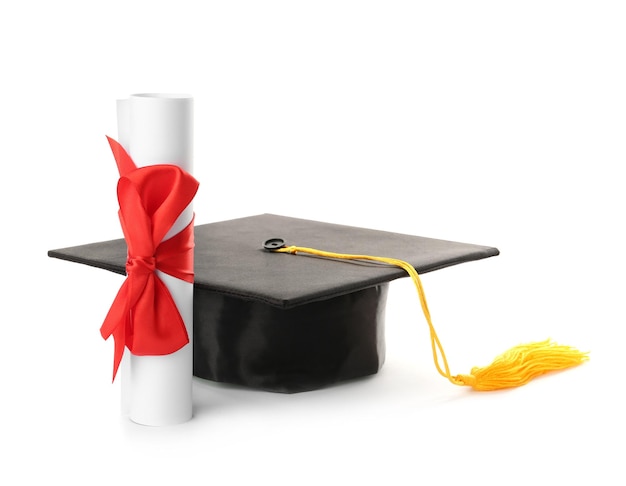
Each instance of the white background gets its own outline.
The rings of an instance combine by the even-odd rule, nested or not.
[[[2,382],[0,483],[5,484],[378,484],[624,484],[624,343],[624,164],[626,152],[626,6],[620,1],[357,1],[83,2],[6,2],[0,8],[2,193],[3,306],[0,363]],[[47,250],[120,237],[115,189],[118,174],[104,135],[116,136],[116,99],[138,92],[183,92],[195,97],[195,175],[202,184],[194,204],[199,224],[266,212],[499,247],[501,255],[422,276],[433,318],[454,373],[465,373],[517,343],[548,338],[592,351],[590,363],[507,392],[479,393],[452,385],[435,373],[426,328],[412,284],[407,278],[391,284],[387,316],[387,360],[381,373],[369,379],[305,394],[272,394],[195,381],[193,421],[165,429],[136,426],[119,416],[119,384],[110,381],[114,342],[102,341],[98,329],[123,279],[119,275],[46,257]]]

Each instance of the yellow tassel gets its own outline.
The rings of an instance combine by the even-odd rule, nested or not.
[[[576,366],[589,359],[589,353],[580,351],[572,347],[557,344],[548,339],[544,341],[525,344],[516,346],[499,356],[489,366],[472,368],[470,375],[459,375],[454,378],[463,384],[480,391],[489,391],[520,386],[524,385],[536,377],[551,372],[565,369]]]
[[[477,391],[490,391],[524,385],[536,377],[546,373],[576,366],[589,359],[589,353],[580,351],[575,348],[556,344],[549,340],[515,346],[499,356],[487,367],[474,367],[468,375],[451,375],[445,353],[433,326],[424,291],[418,274],[414,267],[407,262],[397,259],[364,255],[343,254],[323,251],[305,247],[289,246],[273,250],[278,252],[295,254],[301,252],[327,258],[354,260],[376,261],[400,267],[406,271],[412,279],[417,290],[424,316],[429,326],[433,358],[437,371],[455,385],[470,386]]]

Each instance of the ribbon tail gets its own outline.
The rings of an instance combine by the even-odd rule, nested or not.
[[[127,330],[130,325],[130,320],[128,300],[129,283],[127,279],[122,285],[116,296],[112,305],[100,329],[100,333],[106,341],[112,335],[114,340],[114,360],[112,381],[114,381],[121,362],[126,344],[126,338]]]
[[[134,162],[130,156],[120,143],[110,137],[106,136],[114,156],[118,169],[121,177],[136,169],[137,168]]]
[[[113,369],[112,382],[114,382],[117,373],[123,357],[125,346],[126,348],[126,329],[129,324],[127,321],[127,324],[122,326],[118,326],[115,330],[113,334],[114,342],[114,362]],[[125,320],[129,321],[129,317]]]

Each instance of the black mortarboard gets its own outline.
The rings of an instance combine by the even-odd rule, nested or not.
[[[298,244],[336,252],[392,257],[409,262],[420,274],[461,263],[499,255],[497,248],[320,222],[268,214],[195,226],[195,264],[193,345],[195,377],[282,392],[294,392],[310,390],[345,380],[373,374],[382,367],[385,352],[384,321],[388,282],[408,275],[402,268],[361,261],[340,261],[314,256],[291,257],[264,249],[264,243],[275,238],[284,240],[287,245]],[[123,238],[49,251],[48,256],[101,268],[124,275],[128,249]]]

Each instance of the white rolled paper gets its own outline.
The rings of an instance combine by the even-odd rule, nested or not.
[[[179,424],[192,418],[193,332],[193,284],[173,277],[157,270],[157,274],[169,290],[185,324],[190,342],[174,354],[159,356],[137,356],[125,351],[120,370],[122,374],[121,396],[123,413],[128,413],[129,419],[141,425],[161,426]],[[174,164],[193,175],[193,98],[187,95],[165,94],[136,94],[117,102],[118,128],[118,141],[130,155],[137,167],[160,164]],[[187,226],[193,219],[193,202],[182,213],[164,239],[171,238]]]

